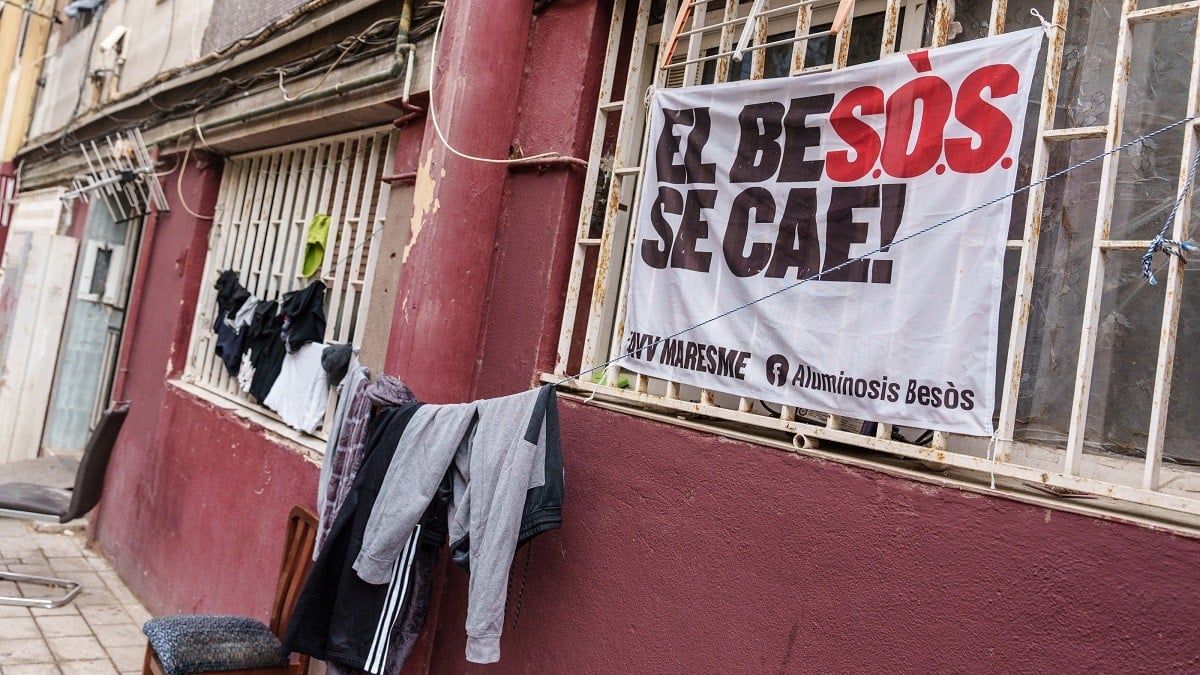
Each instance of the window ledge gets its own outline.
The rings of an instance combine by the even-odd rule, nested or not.
[[[168,380],[169,385],[192,397],[200,400],[222,410],[230,412],[247,421],[261,428],[272,441],[292,449],[309,461],[318,464],[322,462],[326,444],[322,439],[296,431],[279,420],[239,404],[219,394],[181,379]]]
[[[622,391],[580,382],[574,382],[559,388],[560,398],[596,407],[801,455],[837,462],[894,476],[990,496],[1009,499],[1050,509],[1143,526],[1193,538],[1200,538],[1200,518],[1191,514],[1101,495],[1056,497],[1026,480],[997,473],[993,488],[990,475],[966,468],[901,456],[830,441],[817,448],[800,447],[792,442],[790,435],[769,429],[654,407],[622,396]],[[541,379],[547,382],[558,382],[562,377],[548,374]]]

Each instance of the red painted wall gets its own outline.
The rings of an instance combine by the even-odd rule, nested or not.
[[[126,391],[132,405],[110,464],[102,505],[94,518],[94,536],[128,584],[155,614],[197,611],[232,612],[268,618],[273,599],[287,515],[294,503],[315,504],[316,466],[237,416],[217,409],[166,382],[183,371],[207,244],[209,221],[198,221],[179,206],[173,175],[164,187],[173,209],[160,217],[152,247],[142,252],[150,261],[137,325],[125,328],[134,331]],[[220,176],[220,161],[185,166],[183,190],[190,207],[200,213],[212,213]]]
[[[1199,670],[1200,540],[909,481],[569,402],[562,404],[567,494],[564,530],[539,537],[514,563],[502,660],[491,672],[1035,671]],[[96,533],[124,577],[155,612],[224,611],[267,616],[287,511],[294,502],[311,502],[317,467],[256,429],[164,383],[182,367],[208,228],[176,210],[160,222],[128,378],[134,405],[113,463]],[[479,213],[492,212],[484,234],[461,242],[460,203],[418,235],[401,285],[388,368],[428,399],[500,395],[524,389],[552,365],[582,181],[574,170],[512,172],[456,162],[436,188],[443,199],[482,199]],[[556,2],[529,26],[513,119],[471,128],[462,144],[479,151],[517,141],[527,151],[585,153],[609,12],[604,3]],[[473,670],[463,659],[466,575],[450,569],[433,627],[429,669],[441,673]],[[468,119],[496,96],[493,85],[473,87],[492,63],[447,59],[444,70],[455,74],[458,113]],[[190,205],[208,211],[215,193],[216,172],[188,166],[184,188]],[[527,2],[504,2],[471,26],[485,34],[491,20],[520,32],[500,11],[527,11]],[[435,144],[426,122],[422,156]]]

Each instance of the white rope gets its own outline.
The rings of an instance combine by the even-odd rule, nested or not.
[[[480,157],[466,153],[457,149],[450,143],[439,124],[435,107],[435,76],[438,47],[444,14],[444,12],[439,15],[433,37],[429,69],[430,93],[429,98],[428,113],[437,136],[442,144],[453,154],[461,158],[484,163],[497,164],[504,164],[523,163],[537,159],[569,157],[559,152],[545,152],[526,157],[501,159]]]

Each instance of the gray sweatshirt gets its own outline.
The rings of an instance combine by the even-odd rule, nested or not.
[[[365,530],[362,546],[353,568],[368,583],[386,583],[407,538],[429,504],[448,468],[454,463],[454,497],[448,513],[450,542],[469,539],[470,571],[467,622],[467,660],[478,663],[491,663],[498,660],[509,573],[519,536],[527,492],[545,484],[547,432],[542,420],[530,435],[531,419],[537,420],[538,406],[549,399],[538,388],[521,394],[467,404],[422,406],[414,415],[402,437]]]

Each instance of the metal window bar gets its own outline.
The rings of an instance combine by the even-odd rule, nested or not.
[[[253,295],[266,300],[279,300],[284,294],[312,282],[300,274],[307,224],[314,213],[327,213],[331,220],[324,261],[318,276],[328,285],[326,342],[359,342],[358,327],[365,325],[375,261],[374,233],[381,231],[389,187],[380,180],[396,150],[396,135],[386,126],[227,158],[223,173],[184,379],[242,407],[278,419],[241,390],[216,355],[212,325],[216,312],[214,281],[225,268],[237,270],[242,283]],[[336,395],[331,393],[330,411],[336,403]]]
[[[572,386],[638,405],[795,434],[797,446],[829,440],[1062,489],[1094,494],[1191,515],[1200,515],[1200,499],[1162,490],[1161,465],[1183,278],[1183,263],[1173,256],[1168,262],[1165,295],[1147,449],[1136,481],[1100,479],[1079,471],[1103,285],[1104,255],[1109,250],[1144,249],[1149,241],[1109,239],[1118,156],[1103,162],[1096,232],[1092,248],[1082,339],[1067,451],[1058,464],[1016,451],[1013,439],[1046,193],[1041,185],[1029,191],[1021,238],[1008,242],[1009,249],[1019,253],[1010,336],[992,458],[978,447],[957,446],[949,435],[938,433],[928,447],[892,439],[891,425],[878,424],[874,437],[846,430],[836,414],[815,425],[788,405],[772,417],[744,398],[733,403],[708,391],[687,392],[677,383],[636,375],[628,390],[617,387],[623,374],[618,364],[607,367],[603,384],[575,381]],[[615,4],[584,194],[593,195],[599,183],[604,138],[613,136],[611,112],[620,112],[610,185],[600,238],[592,236],[593,200],[583,199],[555,371],[547,380],[583,370],[619,354],[632,249],[630,218],[637,210],[642,167],[648,146],[642,103],[646,85],[666,86],[665,71],[683,67],[683,78],[671,77],[671,86],[695,85],[701,77],[700,62],[717,61],[713,82],[727,81],[734,27],[744,22],[737,0],[696,2],[689,26],[676,37],[687,39],[686,57],[658,67],[680,7],[679,0],[667,1],[657,46],[649,38],[649,0],[618,0]],[[1135,0],[1123,0],[1108,122],[1103,126],[1055,129],[1055,105],[1059,92],[1070,0],[1054,0],[1045,62],[1029,181],[1036,182],[1047,176],[1051,144],[1104,137],[1107,149],[1121,144],[1120,114],[1127,85],[1132,26],[1200,13],[1200,0],[1138,10]],[[955,21],[953,0],[859,0],[852,15],[884,11],[880,55],[946,44]],[[834,3],[803,3],[766,9],[758,16],[752,41],[751,79],[763,78],[768,19],[776,25],[794,12],[795,37],[809,36],[816,11],[827,12]],[[633,33],[622,99],[612,100],[619,44]],[[1197,115],[1200,84],[1200,32],[1196,33],[1187,114]],[[1198,124],[1185,126],[1178,188],[1184,190],[1187,164],[1196,151]],[[826,68],[806,65],[806,39],[792,40],[791,76]],[[1004,33],[1008,1],[992,0],[988,17],[988,35]],[[836,37],[832,68],[844,67],[848,59],[852,21]],[[1184,203],[1172,225],[1172,238],[1186,238],[1191,229],[1189,203]],[[927,8],[932,3],[933,22],[928,43],[920,44]],[[583,303],[589,254],[594,266],[590,303]],[[574,335],[577,313],[586,312],[586,335]],[[718,53],[703,55],[702,50],[715,43]]]

